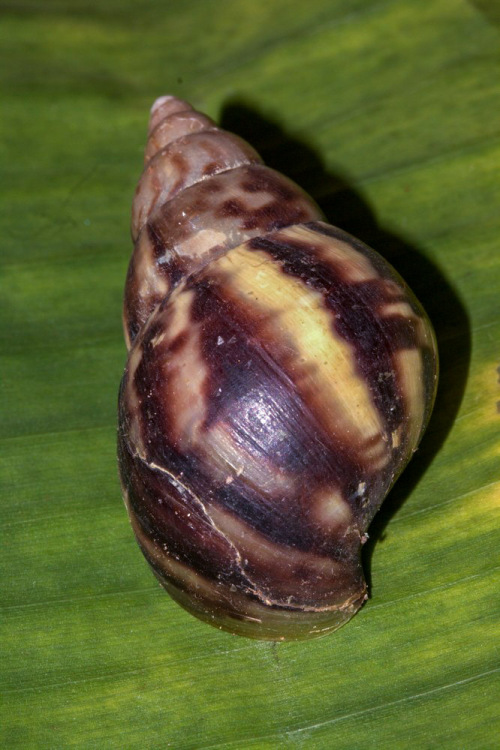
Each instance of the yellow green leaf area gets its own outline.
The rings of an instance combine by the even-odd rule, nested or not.
[[[186,4],[149,0],[44,0],[0,3],[1,274],[0,317],[2,400],[0,428],[1,746],[7,748],[172,748],[182,750],[425,748],[498,748],[498,710],[500,435],[500,179],[500,14],[496,0],[312,0],[306,4],[288,0],[194,0]],[[121,498],[116,469],[116,400],[125,357],[121,328],[122,292],[131,245],[129,231],[130,202],[140,173],[149,106],[164,92],[183,97],[250,141],[271,164],[307,188],[329,218],[385,255],[417,294],[435,326],[442,370],[435,409],[422,444],[375,518],[363,556],[371,597],[356,617],[338,632],[317,641],[271,645],[221,633],[184,613],[159,587],[135,543]]]

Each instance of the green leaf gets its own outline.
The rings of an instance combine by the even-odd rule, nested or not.
[[[493,748],[498,746],[498,507],[500,503],[499,337],[500,333],[500,118],[500,15],[497,0],[311,0],[307,3],[261,0],[132,1],[18,0],[0,3],[2,216],[1,295],[2,384],[1,463],[2,746],[8,748],[153,748],[241,750],[245,748]],[[319,641],[273,645],[224,634],[191,618],[159,588],[135,544],[120,496],[115,459],[116,397],[125,356],[121,330],[121,296],[131,246],[128,228],[131,197],[140,172],[148,110],[155,97],[168,92],[181,96],[251,141],[268,161],[309,189],[330,219],[386,254],[421,299],[436,326],[443,370],[435,411],[422,445],[375,520],[365,557],[372,595],[360,613],[343,629]]]

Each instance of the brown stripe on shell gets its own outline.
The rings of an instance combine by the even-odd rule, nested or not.
[[[123,312],[123,325],[127,348],[129,349],[154,308],[167,296],[171,286],[171,280],[166,274],[158,273],[158,266],[155,260],[157,241],[152,228],[147,223],[138,237],[129,265],[126,277]]]
[[[406,412],[410,428],[406,437],[406,444],[417,443],[426,428],[431,413],[435,395],[437,379],[437,345],[434,333],[423,308],[411,290],[393,267],[376,252],[356,238],[338,228],[321,222],[316,221],[306,224],[309,228],[324,235],[349,250],[365,257],[381,279],[379,295],[374,299],[386,341],[392,343],[393,357],[400,387],[401,396],[406,403]],[[351,322],[351,332],[355,328]]]
[[[209,264],[193,281],[198,288],[205,287],[205,296],[209,295],[214,299],[209,313],[214,316],[219,307],[224,317],[238,316],[253,338],[288,377],[304,402],[333,441],[351,447],[361,465],[371,470],[378,469],[388,461],[388,447],[384,437],[382,420],[373,404],[364,379],[356,373],[355,350],[339,336],[332,336],[332,319],[321,294],[304,284],[300,278],[284,275],[280,266],[267,251],[257,252],[251,248],[252,240]],[[208,304],[204,303],[205,316]]]
[[[203,503],[184,482],[165,469],[157,466],[139,454],[130,450],[125,433],[121,430],[119,438],[119,458],[122,477],[126,477],[124,484],[127,493],[128,505],[143,533],[179,561],[196,568],[201,574],[212,580],[221,580],[224,576],[229,581],[241,585],[241,575],[237,562],[237,554],[233,546],[216,528],[206,511]]]
[[[164,578],[169,578],[168,566],[161,565],[161,558],[172,558],[187,568],[191,568],[205,579],[241,592],[269,607],[280,606],[313,612],[340,607],[346,600],[364,595],[361,569],[358,557],[347,554],[339,560],[289,545],[281,545],[268,539],[238,517],[213,502],[207,507],[184,483],[167,471],[130,452],[123,431],[120,435],[119,457],[126,499],[134,524],[136,533],[146,548],[156,547],[156,570]]]
[[[128,270],[125,293],[125,324],[128,340],[132,342],[154,308],[180,279],[192,273],[215,257],[249,239],[295,223],[321,218],[321,213],[316,205],[295,183],[263,165],[247,165],[237,169],[223,172],[182,191],[154,212],[138,237]]]
[[[214,580],[206,577],[188,563],[184,563],[163,544],[146,534],[137,520],[129,501],[127,488],[123,485],[122,490],[134,532],[145,557],[160,582],[177,602],[201,619],[228,631],[251,637],[279,640],[320,636],[338,627],[350,619],[366,597],[364,584],[341,602],[322,606],[293,606],[288,602],[282,605],[273,603],[262,594],[258,595],[247,587],[224,585],[220,577]]]
[[[132,215],[131,230],[134,241],[153,210],[170,199],[175,195],[199,181],[225,170],[233,169],[246,164],[261,162],[260,156],[245,141],[224,131],[217,130],[194,133],[175,140],[155,155],[148,163],[137,186],[132,207]]]
[[[355,248],[348,242],[349,236],[340,232],[338,237],[331,232],[318,231],[326,226],[316,222],[305,227],[290,227],[268,236],[251,240],[249,245],[256,250],[266,252],[279,263],[284,273],[295,278],[305,278],[307,286],[319,292],[334,317],[334,331],[354,348],[356,367],[368,386],[378,410],[385,422],[394,447],[410,442],[419,435],[428,417],[424,406],[430,402],[423,395],[410,393],[409,382],[424,382],[421,350],[434,348],[432,333],[425,323],[423,310],[388,264],[383,263],[383,275],[372,261],[375,253],[358,241]],[[403,366],[403,352],[413,351],[410,367]],[[433,390],[435,378],[431,377],[427,387]],[[412,421],[412,431],[407,431],[407,422]],[[322,235],[328,235],[328,240],[321,240]]]

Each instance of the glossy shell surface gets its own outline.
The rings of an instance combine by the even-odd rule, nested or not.
[[[316,205],[293,182],[264,166],[253,150],[180,101],[166,96],[153,107],[144,173],[134,203],[132,232],[136,240],[126,284],[124,321],[129,357],[119,393],[119,464],[124,497],[138,542],[158,579],[176,600],[197,617],[235,633],[274,640],[319,636],[340,626],[356,612],[367,597],[360,551],[369,525],[387,493],[416,448],[430,416],[437,379],[437,357],[433,331],[422,308],[396,272],[379,255],[344,232],[325,223]]]

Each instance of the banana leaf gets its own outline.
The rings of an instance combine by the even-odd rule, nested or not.
[[[0,428],[1,540],[2,748],[172,748],[176,750],[308,748],[498,748],[498,508],[500,504],[500,179],[500,7],[496,0],[313,0],[189,0],[7,0],[0,2],[1,158],[1,343],[2,399]],[[121,329],[122,290],[131,248],[129,221],[131,199],[141,168],[148,112],[154,98],[167,92],[185,99],[252,143],[269,163],[308,189],[332,222],[358,237],[391,260],[425,306],[436,329],[441,361],[441,379],[434,413],[422,444],[374,520],[363,557],[371,598],[348,625],[321,640],[273,644],[230,635],[198,622],[172,601],[158,585],[136,546],[120,495],[115,458],[117,389],[126,358]]]

